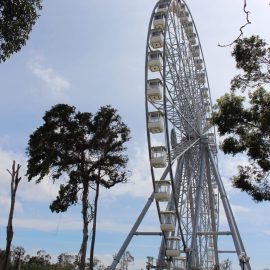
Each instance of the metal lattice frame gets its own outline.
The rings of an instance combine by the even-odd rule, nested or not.
[[[164,129],[153,133],[148,128],[147,132],[149,156],[150,162],[153,157],[152,151],[153,147],[158,146],[156,142],[166,150],[166,166],[156,166],[151,163],[151,172],[154,191],[112,264],[111,269],[115,268],[127,246],[134,235],[140,234],[137,230],[139,225],[154,199],[156,181],[163,180],[171,180],[171,195],[166,206],[156,200],[157,209],[160,220],[162,211],[175,211],[175,229],[157,233],[149,231],[149,235],[162,235],[162,239],[156,268],[161,269],[167,268],[180,270],[189,269],[198,269],[209,270],[219,266],[218,236],[226,234],[231,235],[242,269],[251,270],[250,265],[227,198],[224,187],[218,172],[217,166],[215,132],[208,121],[212,111],[210,93],[207,74],[199,38],[192,16],[184,0],[161,0],[154,6],[149,25],[146,50],[145,81],[146,97],[145,101],[146,109],[146,122],[149,123],[149,112],[164,116]],[[148,82],[154,79],[158,79],[162,82],[163,88],[162,98],[153,99],[148,96]],[[218,224],[219,220],[219,196],[223,205],[230,228],[230,232],[220,232]],[[166,256],[169,239],[177,236],[181,240],[176,243],[181,256],[173,257]],[[160,29],[164,38],[163,43],[155,48],[151,45],[151,32]],[[149,55],[156,52],[162,57],[161,64],[156,70],[149,71],[150,64]],[[164,25],[158,26],[154,24],[158,14]],[[183,267],[177,268],[176,262],[179,258],[184,261]]]

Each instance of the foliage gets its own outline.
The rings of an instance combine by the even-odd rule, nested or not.
[[[57,265],[58,265],[60,269],[62,267],[63,268],[72,270],[74,268],[74,264],[75,266],[77,259],[76,261],[76,256],[68,254],[69,253],[62,253],[57,257],[58,259]]]
[[[268,178],[270,170],[270,94],[266,89],[270,81],[270,50],[265,42],[256,35],[251,37],[237,40],[232,54],[235,59],[237,68],[242,70],[242,73],[234,77],[231,83],[231,91],[218,99],[216,109],[212,117],[212,121],[218,128],[219,134],[226,137],[221,144],[221,148],[225,154],[235,155],[241,153],[246,154],[249,160],[249,164],[245,166],[239,166],[237,175],[232,178],[234,186],[248,193],[256,201],[270,200],[270,188]]]
[[[134,258],[129,251],[125,251],[123,255],[122,256],[122,257],[119,262],[117,270],[128,270],[128,267],[130,263],[134,262]]]
[[[98,270],[104,270],[108,268],[102,263],[102,261],[95,257],[94,258],[93,269]]]
[[[24,248],[20,246],[12,248],[10,259],[10,263],[9,270],[19,270],[17,269],[24,270],[75,270],[77,266],[77,255],[72,255],[65,252],[61,253],[58,257],[58,261],[54,264],[51,260],[51,256],[46,251],[42,250],[37,251],[36,255],[30,256],[32,255],[27,254]],[[95,270],[103,270],[107,268],[99,259],[95,258]],[[4,257],[5,250],[0,250],[0,262]],[[84,270],[90,269],[88,265]]]
[[[63,104],[60,104],[53,107],[50,111],[46,112],[43,118],[45,123],[34,132],[30,137],[27,152],[29,157],[27,174],[30,181],[37,176],[36,182],[40,182],[48,173],[54,182],[62,176],[69,175],[69,180],[66,185],[62,184],[57,199],[51,204],[51,210],[57,212],[66,211],[69,206],[78,202],[78,193],[81,188],[79,185],[85,178],[89,182],[93,182],[98,178],[97,171],[98,168],[101,176],[109,176],[100,178],[100,183],[107,188],[125,180],[126,173],[120,170],[127,164],[127,157],[120,154],[126,149],[122,144],[129,140],[129,130],[121,120],[120,116],[116,114],[116,110],[108,106],[102,107],[93,119],[91,113],[86,113],[76,112],[74,107]]]
[[[29,38],[29,33],[31,32],[32,28],[36,21],[39,16],[37,12],[42,8],[41,4],[42,0],[24,0],[16,1],[0,0],[0,62],[6,61],[14,52],[18,52],[26,43]]]
[[[82,201],[82,211],[84,227],[83,230],[83,239],[80,252],[80,269],[84,268],[88,236],[88,225],[91,220],[92,216],[91,206],[89,200],[89,189],[96,189],[94,218],[96,215],[96,210],[98,195],[99,185],[109,188],[120,182],[125,182],[127,178],[126,164],[128,159],[124,154],[126,149],[124,145],[129,139],[129,129],[122,121],[116,110],[109,106],[102,107],[94,116],[90,113],[86,113],[77,112],[75,107],[64,104],[58,104],[50,110],[46,112],[43,118],[44,124],[37,129],[30,137],[27,152],[29,156],[27,174],[30,181],[35,177],[38,184],[45,176],[49,175],[53,182],[59,179],[65,178],[65,183],[60,184],[60,189],[57,197],[50,206],[51,210],[57,212],[63,212],[67,210],[69,206],[74,205],[80,200]],[[91,249],[93,252],[93,245]]]
[[[251,89],[262,85],[270,83],[270,50],[267,46],[266,42],[257,36],[252,36],[249,38],[245,38],[237,40],[232,55],[235,59],[237,68],[242,70],[244,72],[234,77],[231,83],[232,90],[236,90],[239,89],[243,91],[247,89]]]

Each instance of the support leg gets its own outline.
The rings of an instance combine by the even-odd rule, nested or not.
[[[212,153],[209,147],[207,149],[207,154],[210,159],[211,164],[216,179],[220,194],[223,205],[227,218],[228,222],[232,235],[236,250],[239,260],[239,262],[243,270],[251,270],[251,268],[247,257],[246,254],[243,243],[241,239],[240,234],[229,203],[223,183],[218,170],[217,165],[215,161]]]
[[[130,242],[134,234],[137,230],[144,217],[152,203],[154,198],[154,193],[152,193],[152,194],[149,198],[141,213],[137,219],[135,223],[127,237],[120,249],[116,256],[115,257],[113,262],[111,266],[110,265],[110,270],[115,270],[115,269],[121,258],[126,249]]]

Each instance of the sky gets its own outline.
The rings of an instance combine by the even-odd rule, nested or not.
[[[35,26],[25,47],[0,66],[1,89],[0,94],[0,249],[5,247],[5,228],[9,211],[10,179],[6,169],[11,168],[13,159],[22,165],[21,174],[23,178],[18,189],[14,220],[14,235],[13,242],[14,246],[23,246],[29,254],[35,254],[37,250],[44,249],[55,259],[62,252],[78,254],[82,237],[82,227],[80,205],[70,208],[66,213],[52,214],[49,209],[49,204],[57,194],[58,184],[52,185],[50,179],[46,179],[40,184],[28,183],[25,176],[27,158],[25,153],[29,136],[42,122],[43,113],[57,103],[66,103],[74,106],[81,111],[96,112],[100,106],[110,104],[116,108],[126,124],[130,127],[132,139],[128,145],[129,167],[132,172],[129,182],[109,190],[102,190],[98,215],[98,226],[96,248],[96,256],[108,265],[112,262],[112,255],[117,252],[138,215],[152,192],[152,186],[147,149],[144,98],[144,65],[147,30],[151,13],[156,1],[150,0],[127,1],[121,0],[81,0],[77,1],[66,0],[44,1],[40,17]],[[227,0],[207,0],[203,1],[187,0],[199,34],[207,68],[213,102],[229,89],[230,80],[237,72],[231,54],[231,47],[220,48],[218,44],[228,44],[238,36],[240,26],[246,22],[242,9],[243,1]],[[260,270],[270,266],[269,252],[270,242],[270,203],[257,204],[246,195],[231,187],[229,178],[236,172],[236,166],[247,161],[243,157],[233,158],[224,156],[219,152],[219,167],[235,216],[253,270]],[[247,0],[252,24],[245,28],[245,35],[259,34],[270,43],[269,25],[270,21],[270,8],[268,0]],[[131,269],[144,269],[147,256],[157,257],[160,237],[139,237],[134,238],[128,249],[136,259]],[[157,231],[159,227],[156,208],[152,206],[139,230]],[[221,212],[221,226],[227,227],[223,212]],[[238,269],[237,263],[232,269]]]

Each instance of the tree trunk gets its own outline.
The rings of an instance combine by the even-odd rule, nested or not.
[[[7,270],[8,268],[9,259],[11,247],[11,245],[13,237],[14,232],[13,234],[12,217],[14,215],[10,213],[14,211],[10,211],[9,219],[7,228],[6,229],[6,246],[5,255],[3,263],[3,270]],[[11,208],[10,210],[12,210]]]
[[[6,231],[6,245],[5,256],[3,262],[2,268],[3,270],[7,270],[8,268],[9,259],[12,241],[14,232],[13,231],[13,223],[12,225],[13,220],[14,210],[16,197],[16,193],[18,185],[21,179],[19,176],[20,165],[18,163],[17,168],[15,168],[16,164],[15,160],[14,162],[13,160],[12,171],[7,170],[11,176],[11,202],[9,215],[7,228]]]
[[[99,182],[97,182],[96,186],[96,190],[94,204],[94,213],[93,218],[92,235],[91,243],[90,254],[90,270],[93,270],[94,266],[94,249],[95,245],[96,231],[97,213],[98,200],[99,196]]]
[[[82,206],[83,224],[83,238],[80,251],[81,258],[80,259],[79,266],[79,270],[85,270],[86,253],[87,249],[88,233],[88,228],[89,220],[88,211],[89,205],[88,198],[89,190],[88,183],[84,183],[83,186]]]

